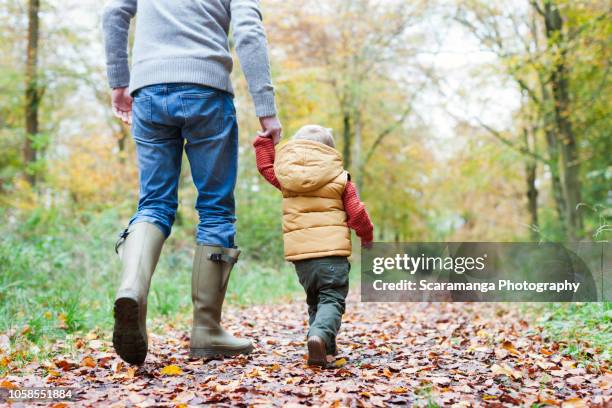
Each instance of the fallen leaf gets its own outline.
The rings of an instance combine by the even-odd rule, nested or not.
[[[347,360],[344,358],[340,358],[334,362],[334,366],[337,367],[342,367],[347,364]]]
[[[561,405],[562,408],[588,408],[588,404],[583,400],[579,398],[572,398],[565,400]]]
[[[2,380],[0,383],[0,387],[3,388],[10,388],[14,389],[19,387],[10,381],[6,380]]]
[[[186,391],[177,395],[174,399],[176,401],[180,403],[186,404],[195,398],[195,393],[190,391]]]
[[[132,367],[128,367],[126,371],[126,378],[135,378],[136,368]]]
[[[176,365],[170,365],[163,367],[160,372],[161,375],[169,376],[173,376],[182,375],[183,373],[182,369]]]
[[[517,356],[521,354],[519,352],[510,341],[504,341],[502,344],[502,348],[509,352],[509,353]]]
[[[93,358],[89,356],[87,356],[83,358],[81,362],[81,366],[89,367],[91,368],[95,368],[97,364]]]
[[[516,379],[521,378],[523,374],[519,371],[514,369],[513,368],[506,364],[498,365],[499,364],[495,364],[491,366],[491,371],[496,375],[505,375],[511,378]]]

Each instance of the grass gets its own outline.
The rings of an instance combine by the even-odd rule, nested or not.
[[[8,334],[11,339],[12,360],[17,362],[48,358],[47,345],[58,339],[70,340],[72,334],[86,332],[97,329],[109,334],[112,323],[112,302],[120,271],[120,261],[112,249],[123,218],[115,209],[79,218],[68,218],[57,210],[34,210],[27,219],[0,227],[0,335]],[[559,342],[564,352],[585,363],[592,363],[591,349],[599,350],[600,358],[609,359],[612,352],[612,303],[528,304],[524,311],[544,329],[544,334],[554,341]],[[149,318],[186,322],[191,311],[191,266],[194,248],[191,230],[178,226],[164,247],[152,284],[149,300]],[[227,303],[239,306],[287,301],[294,298],[303,299],[303,293],[291,265],[282,261],[278,255],[270,256],[265,263],[260,255],[249,248],[236,265],[229,283]],[[355,262],[351,271],[351,285],[359,284],[359,266]],[[0,375],[7,371],[0,360]],[[10,217],[0,214],[4,220]]]
[[[526,313],[532,316],[538,326],[542,327],[546,336],[550,339],[560,344],[562,352],[585,364],[598,364],[593,358],[593,351],[597,351],[601,360],[606,361],[612,359],[612,302],[601,302],[599,303],[560,303],[530,304],[526,309]]]
[[[45,345],[57,339],[64,339],[72,333],[87,332],[96,328],[107,331],[112,327],[112,303],[120,272],[120,262],[113,249],[122,218],[114,209],[80,219],[67,218],[58,211],[36,211],[22,222],[0,228],[0,334],[8,334],[11,339],[12,361],[45,358]],[[149,317],[167,319],[171,317],[186,321],[191,311],[191,271],[194,247],[191,231],[178,227],[165,245],[152,284],[149,299]],[[292,267],[281,259],[267,265],[243,255],[233,271],[228,288],[227,303],[240,306],[285,301],[302,292]],[[0,362],[0,375],[6,370]]]

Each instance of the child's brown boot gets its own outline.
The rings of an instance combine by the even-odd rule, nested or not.
[[[312,365],[316,366],[325,367],[327,363],[326,354],[326,346],[324,340],[318,336],[313,335],[309,337],[307,341],[308,353],[308,365]]]

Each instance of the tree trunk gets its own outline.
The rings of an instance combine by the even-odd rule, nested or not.
[[[343,113],[343,151],[344,165],[347,170],[350,168],[351,162],[351,119],[349,111],[345,110]]]
[[[540,78],[540,83],[544,113],[542,119],[542,126],[546,140],[548,155],[548,166],[551,176],[551,185],[552,195],[554,199],[557,216],[563,234],[566,234],[567,229],[566,208],[566,203],[559,168],[559,152],[557,136],[553,130],[554,124],[554,114],[550,108],[554,102],[552,100],[544,78]]]
[[[358,191],[361,191],[362,187],[363,177],[361,153],[362,143],[362,133],[361,118],[360,113],[358,110],[355,114],[354,126],[353,157],[352,161],[354,162],[352,178],[354,179]]]
[[[38,82],[38,53],[39,31],[39,16],[40,0],[29,0],[28,9],[28,32],[27,45],[26,68],[25,107],[25,139],[23,147],[23,155],[24,165],[26,169],[26,179],[33,186],[36,182],[36,175],[34,169],[29,166],[37,160],[37,153],[34,144],[34,139],[39,130],[38,113],[41,94]]]
[[[525,164],[526,182],[526,186],[527,206],[530,218],[531,233],[533,240],[538,240],[538,191],[535,184],[537,173],[537,162],[531,158],[526,158]],[[531,135],[527,129],[523,130],[524,143],[527,149],[535,150],[535,141],[530,144],[530,137],[535,135]]]
[[[563,21],[558,8],[552,0],[546,0],[544,6],[546,36],[549,43],[549,48],[559,53],[555,57],[554,67],[550,78],[554,103],[555,126],[558,134],[559,141],[563,187],[563,192],[566,203],[565,214],[567,229],[567,235],[570,240],[575,240],[581,236],[583,226],[581,213],[576,209],[581,200],[581,185],[579,173],[578,147],[573,127],[568,117],[570,109],[569,84],[566,62],[565,36],[562,30]]]
[[[538,228],[538,191],[535,184],[537,169],[536,163],[533,161],[529,161],[526,165],[527,198],[528,200],[528,209],[530,217],[530,221],[532,228],[532,238],[537,239],[538,237],[537,226]]]

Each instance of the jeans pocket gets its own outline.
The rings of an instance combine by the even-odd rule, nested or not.
[[[195,93],[190,92],[181,94],[180,98],[185,122],[185,126],[192,126],[197,127],[197,132],[203,135],[212,135],[220,133],[224,126],[225,118],[223,106],[223,101],[219,92],[215,91],[202,90],[202,91]]]
[[[152,122],[152,97],[149,95],[145,95],[143,96],[135,96],[133,100],[132,107],[133,116],[135,120],[140,120],[146,122]]]

